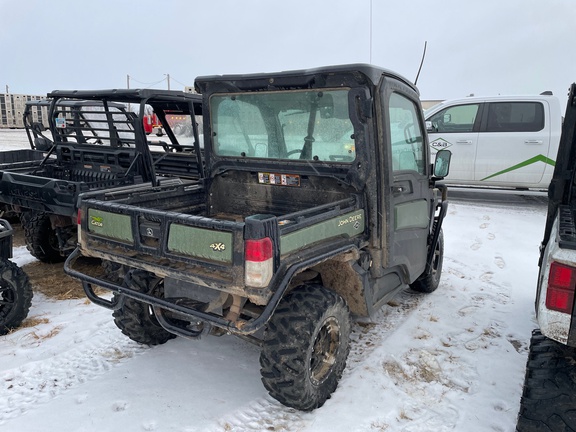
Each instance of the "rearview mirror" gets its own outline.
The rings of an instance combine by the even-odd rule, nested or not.
[[[444,149],[437,151],[434,166],[434,176],[437,180],[443,178],[447,176],[449,172],[449,168],[451,157],[451,151]]]
[[[321,93],[321,96],[319,93],[319,106],[318,108],[320,112],[320,118],[325,119],[334,118],[334,104],[332,95],[328,93]]]

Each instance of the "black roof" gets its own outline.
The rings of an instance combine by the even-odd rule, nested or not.
[[[58,102],[58,106],[69,107],[98,106],[103,106],[103,102],[100,100],[79,100],[63,99]],[[48,99],[35,100],[26,102],[26,105],[29,106],[50,107],[53,99],[52,98]],[[114,107],[121,108],[125,107],[124,104],[111,102],[107,105]]]
[[[177,101],[201,101],[201,96],[196,94],[175,90],[143,89],[106,89],[104,90],[54,90],[47,95],[47,97],[56,98],[71,98],[89,100],[107,100],[130,103],[138,103],[142,100],[152,98],[156,100]]]
[[[231,83],[237,88],[241,90],[248,89],[262,88],[266,86],[266,81],[271,86],[290,85],[287,83],[300,83],[301,85],[312,81],[317,82],[324,77],[348,74],[355,76],[357,81],[369,80],[372,85],[376,85],[384,75],[399,80],[411,88],[416,92],[419,93],[415,85],[403,76],[393,71],[369,64],[363,64],[351,64],[327,66],[309,69],[287,71],[268,73],[238,74],[201,76],[196,78],[195,85],[197,91],[204,92],[208,83],[228,82]]]

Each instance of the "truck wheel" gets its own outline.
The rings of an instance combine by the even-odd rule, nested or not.
[[[280,303],[266,328],[260,360],[262,381],[269,394],[284,405],[308,412],[322,406],[335,390],[345,367],[349,350],[350,318],[349,309],[342,297],[320,285],[306,285],[298,288],[288,294]]]
[[[33,292],[27,275],[18,265],[8,260],[2,259],[0,261],[0,335],[4,335],[14,328],[18,327],[26,317],[32,302]]]
[[[154,345],[162,344],[177,336],[165,330],[158,322],[151,308],[148,304],[130,298],[126,298],[123,306],[119,309],[113,312],[114,322],[124,335],[141,344]],[[133,287],[144,293],[150,293],[154,292],[158,295],[163,295],[163,286],[160,279],[146,272],[134,272],[131,278]]]
[[[527,363],[525,379],[516,431],[521,432],[566,431],[576,431],[576,349],[561,344],[543,336],[539,330],[534,330],[532,334],[530,351]]]
[[[432,293],[438,288],[441,276],[443,261],[444,243],[442,230],[441,229],[432,261],[432,265],[429,272],[425,272],[415,281],[410,286],[410,288],[416,291],[424,293]]]
[[[52,227],[48,213],[28,211],[21,214],[21,223],[24,230],[25,240],[27,248],[32,255],[44,263],[52,263],[61,262],[66,259],[60,252],[58,239],[55,231]]]

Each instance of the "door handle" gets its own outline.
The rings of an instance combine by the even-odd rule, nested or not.
[[[472,140],[457,140],[456,143],[463,144],[472,144]]]
[[[544,142],[541,140],[525,140],[525,143],[528,144],[541,144]]]

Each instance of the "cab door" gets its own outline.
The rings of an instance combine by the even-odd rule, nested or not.
[[[399,92],[391,92],[388,96],[387,118],[389,134],[389,148],[391,159],[389,166],[391,170],[391,187],[389,199],[390,207],[388,222],[389,261],[390,267],[401,268],[411,283],[424,272],[426,264],[427,242],[429,233],[432,201],[428,173],[428,155],[425,138],[423,120],[419,106],[409,97]]]
[[[450,173],[446,178],[446,182],[455,183],[460,182],[464,184],[475,180],[475,169],[481,114],[483,105],[479,103],[472,103],[449,106],[428,118],[432,125],[432,131],[427,135],[433,156],[437,150],[446,149],[450,150],[452,154]]]

